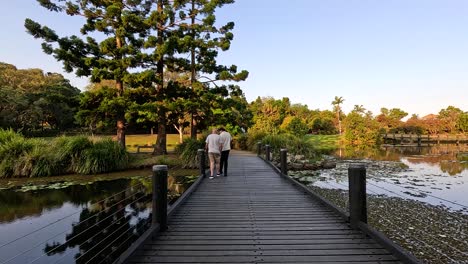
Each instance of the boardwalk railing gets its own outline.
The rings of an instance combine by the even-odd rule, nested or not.
[[[264,159],[281,175],[292,182],[301,189],[317,198],[337,212],[350,223],[351,227],[360,229],[375,239],[400,258],[409,263],[414,263],[418,261],[415,256],[428,263],[461,263],[468,258],[468,216],[461,211],[467,210],[468,206],[429,194],[419,193],[416,189],[414,195],[426,195],[441,202],[452,204],[458,211],[449,211],[443,206],[431,206],[414,200],[408,193],[408,189],[387,181],[373,179],[367,183],[366,178],[366,169],[363,164],[351,163],[348,168],[348,182],[339,181],[330,183],[320,181],[319,187],[312,185],[307,186],[292,177],[287,176],[287,152],[285,148],[275,153],[268,153],[271,148],[259,144],[257,148],[259,156]],[[267,156],[274,160],[273,162],[266,159]],[[382,181],[384,186],[375,182]],[[368,225],[368,216],[371,221]],[[399,188],[400,192],[394,190]]]
[[[160,232],[167,230],[167,223],[168,219],[180,206],[196,189],[206,175],[205,169],[206,167],[206,158],[204,150],[198,150],[198,155],[200,167],[200,175],[196,181],[181,195],[173,205],[168,208],[167,199],[168,192],[167,185],[168,169],[166,165],[157,165],[153,166],[152,185],[152,219],[150,228],[133,243],[114,263],[118,264],[123,263],[133,255],[138,248],[148,240],[153,238]]]
[[[349,195],[347,203],[349,208],[345,211],[321,195],[315,192],[300,182],[288,176],[287,153],[287,148],[280,149],[280,153],[271,153],[271,147],[268,145],[262,145],[260,141],[257,145],[257,155],[263,159],[281,176],[290,181],[301,190],[311,195],[336,212],[349,222],[351,227],[355,229],[359,229],[373,238],[406,263],[421,263],[418,259],[401,247],[389,239],[382,233],[373,228],[367,224],[366,183],[366,169],[363,164],[353,164],[348,168],[349,186]],[[280,160],[280,166],[278,167],[271,161],[275,157]]]
[[[468,143],[468,135],[464,134],[460,134],[450,135],[449,134],[441,135],[440,134],[434,135],[407,134],[400,133],[398,134],[393,133],[393,134],[387,133],[389,134],[383,134],[381,135],[384,144],[395,145],[404,145],[425,146],[431,144],[439,144],[444,143],[457,144]]]
[[[13,263],[53,263],[122,263],[145,241],[158,233],[167,229],[167,220],[200,184],[203,177],[199,177],[172,205],[168,207],[168,169],[166,165],[154,165],[153,169],[152,182],[152,192],[143,183],[135,184],[128,188],[85,207],[82,211],[78,211],[62,217],[50,223],[0,245],[0,249],[7,249],[12,248],[11,255],[0,256],[0,264]],[[32,244],[27,240],[36,239],[37,235],[48,230],[49,237],[41,238],[41,242],[36,243],[27,248],[16,253],[15,246]],[[64,231],[59,231],[64,222],[79,216],[80,221]],[[80,252],[66,249],[78,247]]]

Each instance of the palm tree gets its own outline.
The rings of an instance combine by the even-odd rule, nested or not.
[[[340,96],[341,97],[336,96],[335,97],[334,101],[332,101],[332,105],[333,105],[335,110],[337,114],[337,117],[339,129],[339,133],[341,136],[342,131],[341,126],[341,122],[340,115],[341,109],[340,105],[344,102],[344,99]]]
[[[363,106],[364,105],[355,105],[353,111],[360,114],[364,114],[366,110]]]

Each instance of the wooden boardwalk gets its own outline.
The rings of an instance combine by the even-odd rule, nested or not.
[[[295,187],[276,173],[262,160],[250,153],[233,151],[230,157],[229,177],[217,177],[211,180],[206,178],[192,195],[169,220],[169,229],[142,246],[127,263],[312,263],[316,262],[325,263],[400,263],[397,259],[380,245],[359,231],[352,230],[342,218],[332,211]]]

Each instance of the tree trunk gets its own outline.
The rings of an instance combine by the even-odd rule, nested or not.
[[[191,128],[190,126],[191,132],[191,137],[192,139],[196,139],[197,137],[197,132],[196,121],[194,117],[194,115],[192,112],[191,117]]]
[[[124,113],[119,113],[117,119],[116,125],[117,129],[116,136],[118,143],[124,148],[126,148],[126,142],[125,136],[126,138],[125,129],[125,120]],[[116,87],[118,91],[118,95],[120,98],[123,94],[123,82],[120,80],[116,80]]]
[[[191,84],[192,92],[194,92],[194,88],[193,86],[196,80],[196,68],[195,62],[196,64],[195,57],[195,48],[193,43],[192,42],[191,53]],[[191,113],[190,132],[190,136],[192,139],[196,139],[196,131],[197,133],[195,118],[194,120],[195,111],[197,110],[191,109]],[[192,35],[193,40],[195,40],[195,28],[194,30],[195,22],[195,0],[192,0],[192,15],[191,19]]]
[[[162,155],[167,154],[166,141],[167,143],[166,125],[166,121],[165,117],[160,117],[158,121],[158,132],[157,136],[156,143],[153,154],[156,155]]]
[[[122,117],[120,117],[117,121],[117,140],[120,145],[124,148],[126,147],[125,130],[125,119]]]
[[[117,140],[122,147],[126,149],[125,138],[125,120],[124,113],[118,113],[117,122],[116,127],[117,125]],[[124,86],[121,77],[118,77],[115,79],[116,83],[117,95],[118,97],[122,97],[124,92]],[[116,45],[117,49],[121,49],[123,45],[121,35],[120,37],[117,33],[115,37],[116,43]],[[117,55],[117,59],[121,60],[122,56],[121,55]]]
[[[181,125],[178,126],[174,124],[173,125],[178,132],[179,134],[179,142],[180,144],[183,143],[183,131],[184,127]]]
[[[158,109],[158,132],[155,146],[153,154],[157,155],[163,154],[167,154],[166,143],[166,137],[167,139],[166,130],[166,113],[163,106],[160,106],[160,109]],[[163,77],[164,69],[164,63],[163,56],[161,53],[161,56],[157,62],[156,74],[158,78],[157,85],[156,89],[158,94],[163,93],[164,85]],[[161,21],[158,21],[157,40],[158,47],[163,47],[163,32],[162,28],[163,26]],[[163,0],[158,0],[157,5],[157,9],[158,13],[162,15],[163,9]]]

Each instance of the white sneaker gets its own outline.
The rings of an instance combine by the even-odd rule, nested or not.
[[[213,176],[209,176],[209,179],[214,179],[214,177]]]

